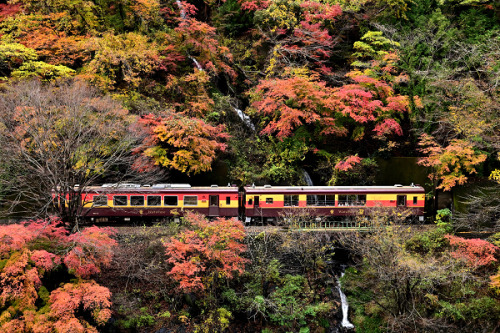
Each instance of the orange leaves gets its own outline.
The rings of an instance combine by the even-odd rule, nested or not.
[[[396,114],[408,111],[408,100],[406,96],[393,96],[393,91],[390,86],[376,79],[365,76],[356,76],[357,83],[345,85],[339,88],[333,88],[327,87],[325,82],[319,80],[317,75],[297,75],[289,78],[281,78],[262,80],[250,95],[253,101],[252,106],[257,114],[264,116],[269,119],[261,133],[268,135],[275,134],[280,138],[292,136],[294,131],[299,127],[305,124],[311,124],[318,127],[323,135],[345,135],[352,129],[340,124],[353,123],[357,125],[365,124],[373,126],[373,133],[375,137],[379,138],[391,135],[402,135],[402,129],[398,122],[393,118]],[[361,140],[366,134],[363,130],[357,134],[355,140]],[[389,96],[384,98],[378,93],[383,90],[383,96]]]
[[[70,236],[59,219],[51,219],[47,221],[38,220],[31,223],[27,222],[21,225],[0,226],[0,238],[2,245],[0,256],[0,331],[20,331],[47,332],[51,331],[68,332],[98,332],[92,325],[104,325],[110,317],[111,295],[108,289],[97,284],[93,281],[84,281],[81,277],[88,277],[110,262],[116,242],[109,237],[114,230],[91,227]],[[52,291],[42,284],[46,279],[46,273],[55,272],[61,268],[75,274],[78,279],[73,279],[71,283],[65,283],[66,274],[51,274],[50,278],[51,284],[62,286]],[[85,320],[82,311],[89,313],[94,323],[90,323]]]
[[[50,300],[51,315],[58,319],[54,325],[62,328],[66,327],[65,331],[69,328],[71,332],[71,323],[76,324],[78,328],[82,324],[74,317],[81,306],[84,310],[91,311],[92,318],[100,325],[105,324],[111,316],[110,308],[111,304],[110,300],[111,294],[108,289],[99,285],[93,281],[88,282],[70,283],[65,284],[51,293]]]
[[[261,133],[269,135],[274,134],[279,138],[290,137],[294,130],[304,124],[321,124],[321,122],[327,122],[331,127],[335,122],[330,114],[333,103],[331,97],[333,90],[327,87],[324,82],[318,81],[313,77],[295,76],[290,78],[262,80],[254,90],[251,95],[253,101],[252,106],[257,114],[268,117],[270,120]],[[344,128],[338,128],[338,132],[343,132]]]
[[[135,154],[141,154],[137,159],[134,167],[141,171],[152,170],[155,166],[160,165],[169,168],[173,168],[185,172],[194,174],[211,169],[211,164],[215,160],[217,151],[225,151],[227,145],[221,141],[228,138],[224,125],[214,126],[207,124],[203,120],[195,118],[191,118],[178,114],[171,114],[165,117],[157,117],[152,115],[145,116],[139,120],[138,124],[147,136],[143,141],[142,145],[135,150]]]
[[[454,186],[464,184],[468,178],[466,174],[476,173],[475,167],[486,160],[487,155],[481,152],[474,150],[474,146],[465,140],[453,139],[448,146],[442,147],[434,141],[433,137],[423,133],[420,139],[419,145],[421,146],[420,151],[428,156],[420,159],[418,163],[425,166],[433,168],[434,172],[430,176],[431,179],[440,180],[441,184],[436,188],[441,188],[448,192]]]
[[[467,239],[451,235],[446,235],[445,237],[450,243],[450,244],[454,250],[450,253],[454,258],[462,260],[469,266],[475,269],[483,266],[487,266],[498,261],[495,257],[499,250],[499,248],[486,240],[478,239]]]
[[[196,229],[184,231],[164,244],[168,258],[167,262],[174,265],[168,273],[172,278],[178,282],[181,289],[186,292],[193,291],[201,292],[211,286],[215,280],[222,277],[227,278],[232,278],[234,273],[243,273],[246,261],[241,255],[245,250],[245,246],[241,243],[245,235],[243,226],[240,221],[219,218],[211,222],[199,214],[187,213],[185,218]]]
[[[29,261],[30,251],[25,249],[21,252],[14,252],[6,261],[3,268],[0,271],[0,307],[8,307],[7,305],[17,301],[21,311],[34,305],[37,298],[37,290],[40,286],[41,283],[40,276],[36,268],[30,268]]]

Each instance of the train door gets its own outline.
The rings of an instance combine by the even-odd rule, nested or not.
[[[406,207],[406,195],[398,195],[397,198],[397,206],[400,207]]]
[[[254,196],[254,216],[259,216],[261,212],[260,211],[260,203],[259,196]]]
[[[219,216],[219,195],[210,195],[209,198],[209,216]]]

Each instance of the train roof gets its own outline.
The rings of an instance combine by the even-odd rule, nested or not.
[[[269,185],[261,186],[245,186],[245,192],[249,194],[266,193],[310,193],[315,194],[335,192],[336,193],[414,193],[425,193],[424,188],[418,185],[413,185],[405,186],[398,184],[391,186],[273,186]]]
[[[164,184],[144,185],[127,183],[125,184],[104,184],[100,186],[90,186],[86,187],[86,192],[107,193],[121,193],[125,192],[129,193],[134,192],[148,193],[181,192],[211,192],[236,193],[238,192],[238,188],[234,186],[221,186],[215,185],[199,187],[193,187],[188,184]]]

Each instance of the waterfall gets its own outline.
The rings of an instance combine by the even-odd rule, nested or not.
[[[308,186],[314,186],[314,185],[310,176],[306,170],[303,170],[303,176],[305,181]]]
[[[192,60],[199,71],[204,71],[202,67],[196,59],[189,55],[187,56]]]
[[[234,110],[238,115],[243,122],[253,131],[255,131],[255,127],[253,123],[251,121],[249,116],[247,115],[240,109],[233,107]]]
[[[354,325],[348,321],[348,308],[349,308],[346,296],[345,295],[342,291],[341,287],[340,280],[337,280],[338,284],[337,288],[339,292],[341,300],[342,310],[342,321],[341,323],[342,327],[349,329],[353,329]],[[343,271],[340,276],[343,277],[345,273]]]
[[[311,178],[309,174],[306,170],[303,169],[303,177],[305,181],[308,186],[314,186],[314,185]],[[318,196],[313,194],[314,206],[318,206],[319,202],[318,200]],[[308,205],[310,204],[309,202]],[[308,196],[309,198],[309,195]]]
[[[185,19],[186,17],[185,11],[183,6],[180,0],[176,0],[176,3],[180,10],[180,13],[181,19]]]

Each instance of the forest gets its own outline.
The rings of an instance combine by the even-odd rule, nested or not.
[[[493,0],[225,0],[0,0],[0,332],[369,332],[495,332],[500,326],[500,109],[499,101],[500,57],[500,2]],[[55,212],[52,197],[77,198],[87,186],[128,181],[147,183],[187,182],[210,185],[216,174],[238,187],[249,184],[306,185],[308,174],[316,185],[375,185],[380,174],[395,174],[386,161],[407,157],[425,171],[427,225],[406,225],[400,217],[379,212],[371,218],[379,227],[369,233],[283,232],[273,230],[249,233],[240,222],[222,218],[211,221],[200,215],[188,214],[178,223],[119,228],[80,225],[78,213],[82,205],[71,199]],[[355,328],[341,327],[340,284],[350,302],[349,317]],[[437,197],[450,194],[450,201],[442,207]]]

